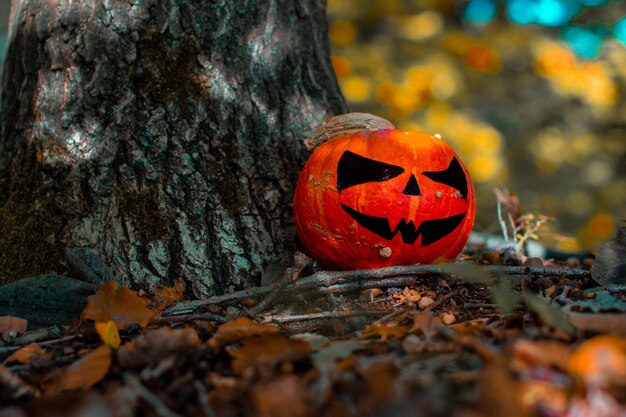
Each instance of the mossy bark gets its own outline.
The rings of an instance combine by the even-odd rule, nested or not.
[[[90,247],[130,285],[146,288],[182,278],[196,296],[227,292],[256,284],[262,267],[292,251],[294,239],[291,211],[292,191],[307,153],[302,140],[327,117],[347,111],[330,64],[324,0],[256,0],[216,1],[194,0],[135,0],[130,2],[98,0],[13,0],[3,94],[3,126],[0,150],[0,281],[8,282],[25,276],[62,270],[61,256],[64,247]]]

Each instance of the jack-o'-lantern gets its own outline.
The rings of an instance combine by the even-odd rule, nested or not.
[[[358,269],[432,262],[453,259],[460,253],[468,238],[474,222],[475,212],[474,189],[468,171],[454,151],[441,138],[414,131],[385,129],[374,131],[363,130],[336,136],[318,146],[304,166],[297,184],[294,201],[294,215],[297,233],[301,242],[313,258],[327,269]]]

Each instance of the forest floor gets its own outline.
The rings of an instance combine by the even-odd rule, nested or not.
[[[114,281],[107,282],[90,298],[80,318],[71,326],[58,326],[25,332],[26,322],[17,318],[0,318],[0,417],[45,416],[277,416],[405,416],[514,417],[531,416],[560,417],[626,417],[626,291],[620,286],[600,286],[590,278],[590,260],[558,263],[535,258],[517,262],[497,251],[478,251],[453,264],[400,267],[373,270],[338,272],[312,271],[303,256],[276,283],[201,301],[182,301],[183,286],[159,287],[153,295],[118,287]]]

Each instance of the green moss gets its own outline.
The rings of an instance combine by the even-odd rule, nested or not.
[[[115,188],[115,196],[119,205],[121,214],[132,222],[133,227],[138,234],[140,240],[145,243],[163,239],[167,237],[169,229],[168,224],[172,214],[162,212],[160,208],[160,191],[155,187],[138,190],[129,189],[123,190]]]
[[[138,51],[139,69],[129,76],[135,93],[157,103],[164,104],[172,101],[178,103],[184,111],[189,110],[189,100],[196,99],[202,95],[204,84],[194,70],[197,65],[197,58],[201,51],[199,43],[195,39],[191,38],[180,40],[172,40],[160,32],[152,30],[143,33],[138,43]]]
[[[34,152],[27,152],[26,156],[13,163],[10,168],[0,172],[0,238],[0,284],[5,284],[25,277],[63,270],[62,263],[64,246],[60,238],[63,228],[63,221],[59,215],[54,201],[42,192],[42,176],[41,167],[37,164]]]

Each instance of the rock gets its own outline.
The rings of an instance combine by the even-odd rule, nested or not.
[[[597,282],[601,284],[626,284],[626,227],[620,227],[615,238],[604,243],[601,247],[599,255],[595,260],[590,270],[592,278]]]
[[[18,317],[28,320],[28,330],[55,325],[61,325],[68,324],[80,315],[86,303],[87,297],[95,292],[95,287],[91,284],[79,280],[59,275],[49,274],[24,279],[0,287],[0,316],[11,316]]]

